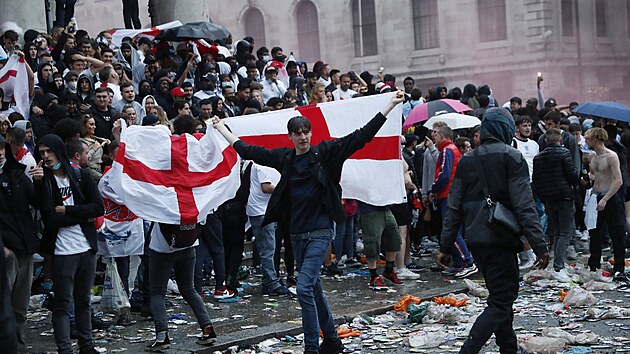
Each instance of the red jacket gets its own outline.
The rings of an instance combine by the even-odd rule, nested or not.
[[[457,163],[461,157],[461,153],[457,147],[453,144],[451,140],[444,140],[438,145],[439,155],[436,166],[434,182],[432,186],[432,193],[436,194],[438,200],[447,198],[456,172]]]

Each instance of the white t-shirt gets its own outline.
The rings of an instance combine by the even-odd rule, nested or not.
[[[54,255],[71,255],[85,252],[91,249],[90,245],[79,224],[70,226],[59,228],[55,248]],[[74,206],[74,200],[68,177],[67,175],[64,179],[54,176],[61,195],[64,206]]]
[[[171,249],[169,245],[163,235],[161,231],[158,222],[154,223],[152,228],[150,237],[151,237],[149,248],[154,251],[161,253],[173,253],[190,247],[179,248],[175,248]],[[195,247],[199,245],[198,238],[194,243],[191,247]]]
[[[332,92],[333,97],[335,101],[349,99],[353,97],[356,93],[357,92],[350,89],[343,91],[339,88]]]
[[[281,174],[276,170],[272,168],[252,163],[251,176],[250,192],[246,209],[246,214],[249,216],[260,216],[265,214],[267,206],[271,196],[271,194],[265,193],[262,190],[261,183],[270,183],[275,187],[280,180]]]
[[[29,173],[29,172],[32,167],[36,167],[37,163],[32,155],[30,151],[28,151],[18,162],[26,166],[25,173],[27,177],[32,180],[32,178]]]
[[[517,138],[513,138],[513,142],[512,146],[521,152],[525,159],[528,165],[529,174],[530,178],[530,182],[532,181],[533,167],[533,160],[535,156],[539,153],[539,147],[538,143],[531,139],[527,139],[527,141],[523,141]]]

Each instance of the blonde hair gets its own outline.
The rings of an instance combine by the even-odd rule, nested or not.
[[[433,123],[432,128],[435,129],[443,127],[445,127],[448,125],[445,122],[441,121],[437,121]]]
[[[595,127],[593,128],[588,129],[584,135],[585,138],[597,140],[604,142],[608,139],[608,134],[603,128]]]

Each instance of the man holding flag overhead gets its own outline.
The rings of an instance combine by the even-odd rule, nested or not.
[[[334,327],[334,319],[323,293],[319,277],[319,270],[332,237],[333,220],[341,224],[345,219],[345,212],[341,202],[341,191],[340,182],[344,161],[371,141],[386,121],[386,117],[404,98],[403,92],[399,92],[394,95],[384,109],[364,126],[350,134],[335,140],[324,140],[316,145],[311,145],[311,138],[319,133],[311,131],[311,122],[303,116],[294,116],[287,123],[288,137],[295,148],[278,148],[270,150],[259,146],[248,145],[228,130],[223,121],[215,117],[212,124],[228,141],[242,158],[250,159],[259,164],[275,168],[282,175],[270,199],[263,223],[264,225],[277,221],[289,222],[295,256],[300,273],[297,286],[298,299],[302,308],[302,323],[304,331],[305,353],[339,353],[344,349]],[[320,327],[323,334],[324,340],[320,348],[319,343]]]

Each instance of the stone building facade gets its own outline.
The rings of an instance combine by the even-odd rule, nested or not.
[[[380,66],[398,78],[400,84],[405,76],[412,76],[423,90],[432,85],[459,86],[471,82],[477,85],[488,83],[499,101],[504,102],[514,95],[523,97],[536,96],[536,72],[544,74],[544,91],[547,96],[555,96],[561,104],[572,100],[629,100],[625,94],[630,88],[630,0],[329,0],[216,0],[203,3],[204,11],[191,11],[200,0],[160,0],[159,19],[163,22],[176,19],[186,22],[210,19],[227,27],[237,40],[248,34],[255,38],[257,46],[281,46],[286,53],[293,51],[297,58],[311,62],[320,59],[343,71],[348,70],[376,72]],[[75,9],[79,22],[92,31],[122,24],[120,0],[79,0]],[[146,1],[141,1],[142,22],[146,23]],[[168,10],[170,5],[185,9],[176,12],[180,18],[173,18],[175,11]]]

